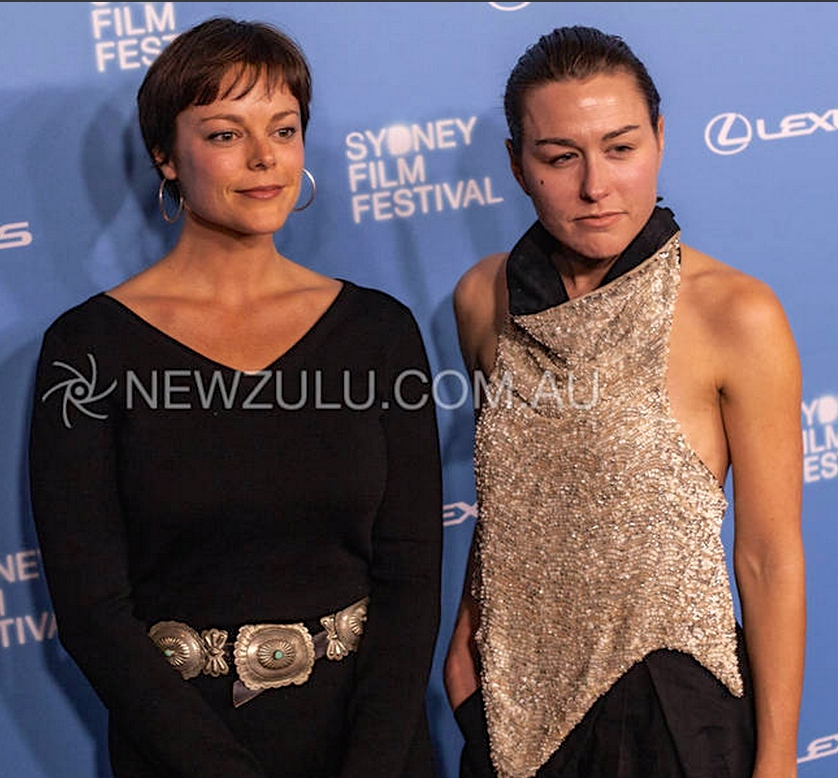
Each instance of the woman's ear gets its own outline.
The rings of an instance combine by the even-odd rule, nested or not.
[[[167,158],[160,150],[155,150],[153,154],[154,163],[164,177],[169,180],[177,180],[178,176],[175,166],[170,158]]]
[[[664,147],[664,116],[659,114],[657,121],[656,134],[658,142],[660,155],[662,155]]]

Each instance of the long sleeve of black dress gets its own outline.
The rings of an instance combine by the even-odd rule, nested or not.
[[[351,710],[352,734],[339,778],[370,778],[370,765],[375,765],[375,776],[428,776],[427,769],[404,761],[415,756],[426,726],[423,700],[437,632],[427,627],[439,622],[440,568],[436,549],[441,545],[441,519],[436,526],[421,518],[441,507],[441,485],[430,487],[438,480],[438,444],[429,431],[435,427],[432,376],[425,355],[417,349],[419,337],[415,323],[407,319],[399,330],[393,331],[384,378],[387,389],[383,419],[387,450],[387,482],[374,527],[368,628],[359,651],[357,684]]]
[[[44,336],[38,367],[30,441],[30,478],[33,512],[61,640],[109,711],[111,756],[115,776],[277,778],[429,776],[433,760],[426,734],[424,698],[439,618],[441,535],[441,483],[438,441],[428,362],[416,322],[406,307],[387,295],[346,283],[332,306],[297,344],[258,374],[242,374],[210,360],[164,334],[109,297],[99,294],[58,318]],[[266,691],[237,709],[231,703],[234,675],[183,680],[148,637],[149,626],[161,620],[181,620],[196,629],[226,628],[232,641],[240,624],[303,622],[316,631],[319,619],[367,595],[371,599],[359,650],[340,662],[318,659],[306,684]]]

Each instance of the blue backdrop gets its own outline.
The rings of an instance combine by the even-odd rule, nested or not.
[[[149,63],[173,35],[213,14],[275,22],[303,43],[314,72],[314,101],[307,141],[307,166],[318,179],[317,200],[309,210],[293,215],[277,239],[281,252],[319,271],[385,289],[411,305],[423,329],[435,375],[445,472],[444,615],[428,702],[443,778],[453,778],[460,739],[441,685],[441,663],[452,626],[475,516],[471,455],[472,413],[451,310],[451,290],[462,272],[484,254],[510,248],[535,215],[507,169],[502,99],[505,77],[525,47],[554,26],[582,23],[622,35],[647,64],[663,97],[667,138],[660,192],[683,228],[684,241],[771,284],[785,306],[799,345],[804,369],[805,521],[809,603],[807,663],[798,753],[802,778],[838,776],[838,679],[833,669],[838,646],[832,597],[838,586],[835,504],[838,470],[838,377],[834,291],[838,286],[838,71],[835,52],[838,3],[245,3],[21,3],[0,4],[0,134],[4,145],[0,194],[0,716],[2,774],[19,778],[108,778],[102,708],[58,643],[26,492],[25,451],[33,371],[43,329],[59,312],[147,266],[170,246],[176,228],[161,222],[156,203],[157,178],[148,165],[136,126],[134,95]],[[85,558],[78,559],[79,576],[97,575]]]

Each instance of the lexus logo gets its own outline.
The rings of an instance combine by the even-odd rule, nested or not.
[[[715,153],[722,155],[732,155],[742,151],[751,143],[753,132],[749,120],[743,115],[736,113],[724,113],[716,116],[708,124],[705,130],[705,142],[709,149]]]
[[[772,141],[787,138],[808,136],[819,131],[834,133],[838,128],[838,108],[831,108],[822,113],[810,111],[786,115],[777,124],[775,129],[767,127],[765,119],[760,118],[756,119],[754,125],[756,136],[762,141]],[[717,115],[708,124],[705,130],[705,143],[712,152],[722,155],[731,155],[743,151],[750,143],[754,135],[750,121],[743,115],[731,112]]]

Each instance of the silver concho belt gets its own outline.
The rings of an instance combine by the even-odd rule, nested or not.
[[[324,656],[329,660],[338,661],[357,649],[365,624],[369,597],[366,597],[339,611],[319,619],[324,629],[313,636],[303,623],[242,625],[232,646],[232,655],[238,676],[233,689],[234,706],[240,706],[266,689],[305,683],[310,676],[315,660]],[[178,670],[185,680],[203,674],[217,677],[230,673],[228,632],[220,629],[206,629],[199,633],[187,624],[176,621],[160,621],[150,628],[149,635],[173,667]]]

